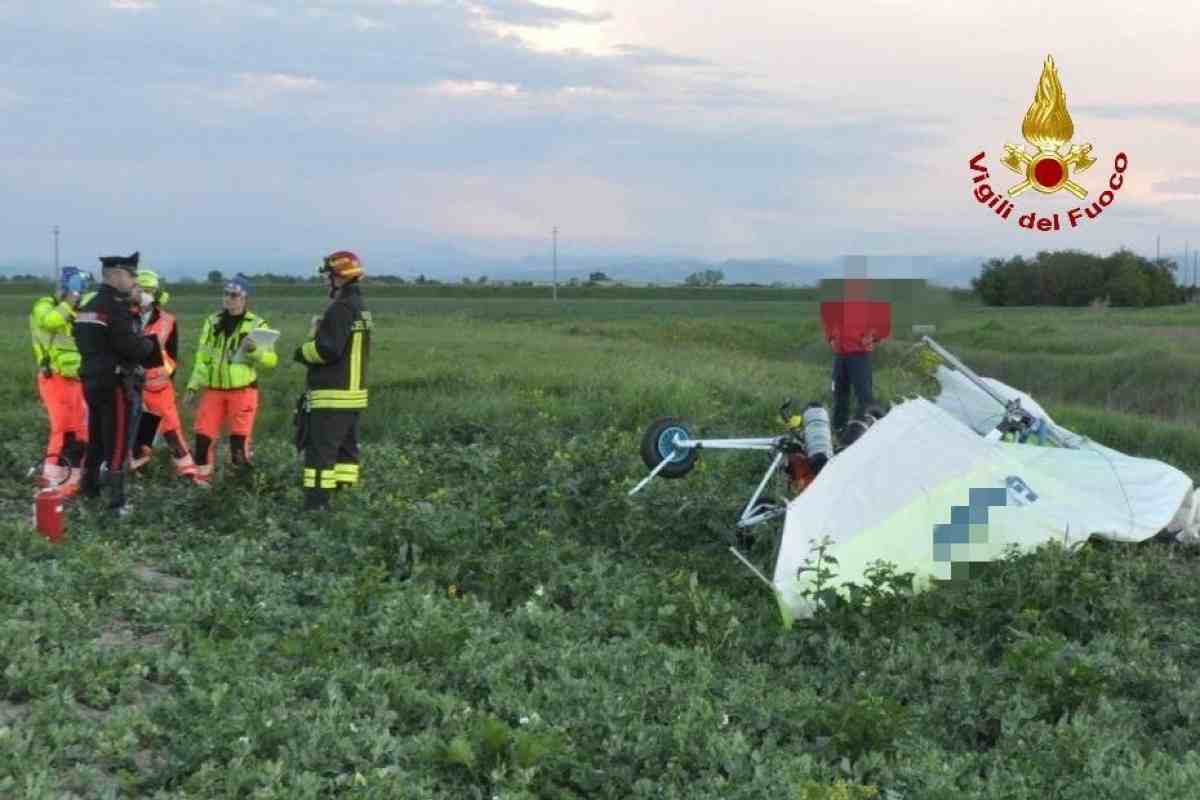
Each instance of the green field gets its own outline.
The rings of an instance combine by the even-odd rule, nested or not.
[[[776,434],[781,400],[828,399],[830,355],[821,339],[813,294],[783,291],[564,293],[559,303],[517,294],[366,288],[376,323],[369,408],[364,419],[364,486],[318,527],[301,516],[300,471],[289,418],[304,372],[289,356],[325,296],[315,287],[259,288],[251,306],[284,332],[279,368],[264,377],[252,483],[201,490],[173,483],[164,456],[131,489],[135,512],[120,524],[78,505],[69,511],[69,542],[53,547],[31,532],[29,467],[39,458],[47,427],[36,397],[26,317],[34,295],[9,291],[0,300],[0,527],[0,797],[527,798],[1178,798],[1199,796],[1200,750],[1200,557],[1176,546],[1093,544],[1071,557],[1052,547],[1010,560],[984,576],[919,595],[836,609],[786,628],[769,591],[728,553],[732,524],[765,465],[752,454],[711,455],[685,481],[659,481],[633,499],[625,494],[646,472],[636,452],[641,429],[659,414],[685,415],[707,436]],[[938,338],[977,370],[1029,391],[1064,425],[1128,453],[1156,457],[1200,475],[1199,313],[1195,307],[1138,311],[991,310],[962,306],[940,310]],[[888,341],[877,354],[876,391],[885,398],[922,390],[908,367],[911,343]],[[178,296],[186,375],[201,317],[217,300],[199,288]],[[764,533],[751,555],[765,563],[773,547]]]

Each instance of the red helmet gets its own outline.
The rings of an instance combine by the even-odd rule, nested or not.
[[[333,275],[345,279],[357,279],[362,277],[365,273],[359,258],[354,253],[347,251],[337,251],[325,257],[322,265],[319,269],[320,273]]]

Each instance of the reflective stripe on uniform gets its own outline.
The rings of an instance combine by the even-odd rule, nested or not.
[[[317,349],[315,340],[310,340],[303,345],[301,349],[301,353],[305,360],[310,363],[321,364],[325,363],[321,357]]]
[[[338,468],[321,470],[314,468],[306,467],[303,471],[303,487],[306,489],[313,489],[318,488],[328,490],[336,489],[339,479]]]
[[[367,407],[368,397],[368,390],[364,389],[351,391],[351,390],[320,389],[309,391],[309,407],[315,409],[351,409]]]
[[[158,386],[166,383],[171,375],[175,372],[177,364],[168,354],[166,348],[170,333],[175,324],[175,318],[166,312],[160,311],[159,316],[151,325],[145,327],[144,333],[155,337],[159,344],[164,363],[162,367],[156,367],[146,370],[146,386]]]
[[[96,324],[104,326],[108,325],[107,315],[95,312],[83,312],[76,315],[75,322],[83,324]]]
[[[359,480],[359,464],[340,463],[335,466],[335,473],[337,482],[344,484],[357,484]]]
[[[352,340],[350,358],[350,370],[348,390],[354,392],[361,391],[362,365],[362,342],[363,334],[357,330],[351,335]]]

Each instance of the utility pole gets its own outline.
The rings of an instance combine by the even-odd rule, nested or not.
[[[1159,234],[1156,238],[1156,264],[1161,264],[1161,252],[1160,247],[1161,237]]]
[[[558,265],[557,256],[557,247],[558,227],[554,225],[553,232],[553,298],[556,303],[557,301],[557,269]]]
[[[59,256],[59,239],[60,229],[58,225],[56,225],[52,228],[54,240],[54,272],[53,281],[55,285],[57,285],[60,277]]]

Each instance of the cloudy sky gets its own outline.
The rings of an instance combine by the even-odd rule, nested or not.
[[[976,255],[1072,246],[1102,252],[1123,244],[1152,255],[1157,234],[1165,251],[1200,246],[1200,14],[1191,3],[1147,2],[1134,13],[1127,2],[1061,0],[1053,4],[950,0],[722,0],[80,0],[0,0],[0,237],[8,259],[50,259],[52,224],[62,225],[64,263],[140,248],[155,260],[307,258],[345,246],[382,261],[436,247],[514,258],[544,251],[552,225],[561,226],[563,248],[578,252],[709,258],[827,258],[847,253]],[[1004,143],[1021,144],[1020,126],[1047,54],[1055,57],[1079,142],[1092,143],[1098,163],[1077,179],[1096,198],[1119,150],[1129,155],[1125,184],[1101,217],[1074,231],[1039,234],[999,220],[971,197],[969,159],[983,149],[999,189],[1019,180],[998,163]],[[1079,204],[1071,195],[1025,193],[1017,211],[1063,212]]]

